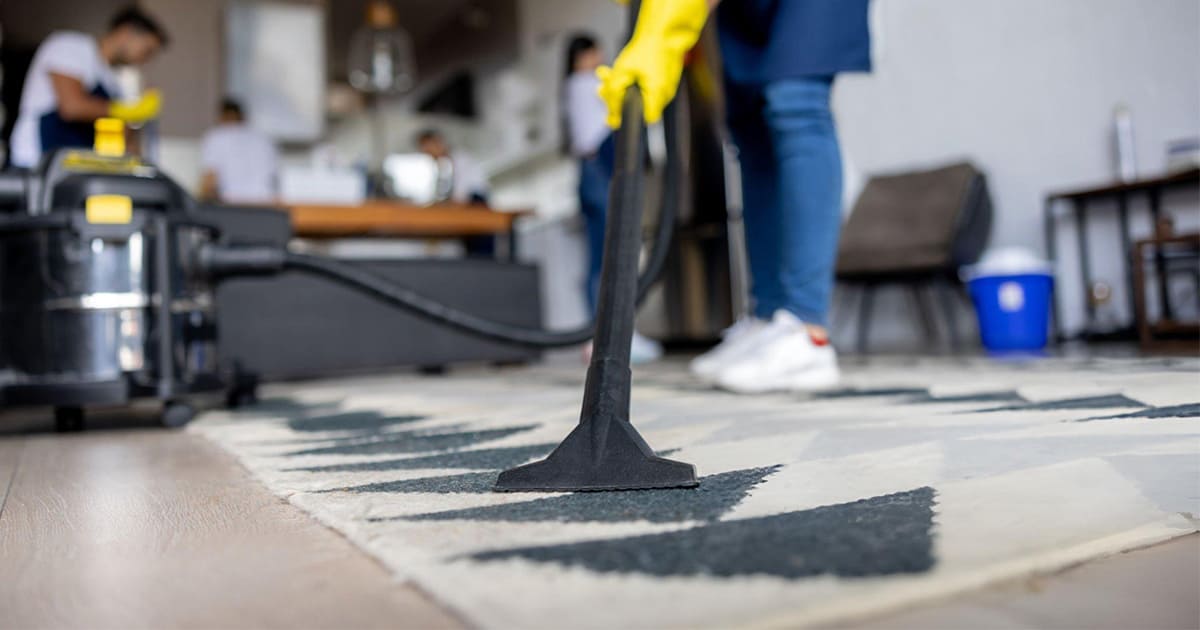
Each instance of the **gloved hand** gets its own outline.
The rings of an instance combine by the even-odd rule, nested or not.
[[[147,89],[135,103],[126,103],[114,101],[109,104],[109,116],[130,124],[140,124],[153,119],[159,115],[162,107],[162,95],[158,89]]]
[[[611,68],[603,66],[596,71],[601,83],[598,92],[608,107],[608,125],[613,128],[620,128],[622,102],[626,89],[635,83],[639,86],[643,99],[645,122],[652,124],[659,121],[666,106],[674,97],[680,83],[685,55],[697,42],[708,15],[708,0],[643,0],[634,32],[629,42],[617,57]]]

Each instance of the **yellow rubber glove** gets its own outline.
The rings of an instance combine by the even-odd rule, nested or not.
[[[111,102],[109,106],[109,116],[131,124],[140,124],[153,119],[157,117],[161,111],[162,105],[162,95],[158,89],[147,89],[137,101],[133,103],[124,103],[116,101]]]
[[[598,92],[608,107],[608,125],[617,129],[621,124],[621,106],[626,89],[635,83],[639,86],[643,99],[645,122],[652,124],[660,121],[664,109],[674,97],[680,83],[685,55],[697,42],[708,16],[708,0],[643,0],[633,35],[611,67],[601,67],[596,71],[601,83]]]

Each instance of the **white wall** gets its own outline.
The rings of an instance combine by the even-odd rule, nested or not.
[[[201,141],[197,138],[171,136],[162,138],[159,146],[158,165],[166,174],[174,179],[186,190],[195,194],[199,191],[202,172]]]
[[[996,207],[992,244],[1043,248],[1041,213],[1046,192],[1106,182],[1113,177],[1110,140],[1113,109],[1119,102],[1129,105],[1135,119],[1139,163],[1144,174],[1162,173],[1167,141],[1200,133],[1200,2],[1185,0],[875,0],[876,69],[872,75],[844,76],[836,87],[835,108],[844,147],[858,171],[869,173],[908,169],[967,156],[988,172]],[[1124,314],[1123,267],[1116,248],[1115,223],[1110,220],[1092,226],[1094,274],[1121,291],[1113,300]],[[1059,269],[1065,323],[1069,329],[1079,326],[1082,307],[1075,253],[1066,234],[1074,235],[1071,223],[1062,223],[1060,246],[1063,262]],[[1178,211],[1182,224],[1197,225],[1197,211],[1184,194]],[[903,319],[892,331],[880,330],[880,339],[897,338],[914,329]],[[897,309],[881,303],[879,312],[907,313],[907,302]],[[1145,234],[1150,229],[1144,222],[1134,222]]]

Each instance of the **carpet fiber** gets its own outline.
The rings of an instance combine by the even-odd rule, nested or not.
[[[817,396],[741,397],[703,389],[675,362],[636,371],[632,420],[659,454],[695,464],[702,479],[699,489],[577,494],[491,493],[497,471],[545,456],[577,421],[584,370],[579,365],[463,371],[440,377],[398,375],[267,387],[261,404],[239,412],[209,412],[191,427],[231,451],[273,491],[314,516],[475,624],[486,627],[725,626],[733,624],[797,625],[848,620],[1002,580],[1041,572],[1197,531],[1200,502],[1200,362],[1189,360],[1046,360],[1022,364],[967,360],[880,360],[846,367],[846,387]]]

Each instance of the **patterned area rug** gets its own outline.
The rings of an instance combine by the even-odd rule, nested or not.
[[[1040,572],[1198,531],[1200,506],[1200,362],[1192,360],[1041,361],[1015,365],[977,360],[878,361],[847,368],[847,387],[819,396],[741,397],[703,389],[675,362],[636,372],[632,420],[659,452],[695,464],[702,478],[699,489],[577,494],[491,493],[497,471],[545,456],[577,421],[584,369],[568,366],[456,372],[444,377],[388,376],[267,387],[263,403],[246,411],[209,413],[191,426],[232,452],[274,492],[307,511],[477,625],[487,627],[554,627],[796,625],[845,621],[1005,579]]]

